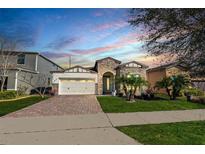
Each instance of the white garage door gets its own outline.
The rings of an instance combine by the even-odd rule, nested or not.
[[[59,95],[69,95],[86,94],[95,94],[95,80],[93,79],[60,79],[59,82]]]

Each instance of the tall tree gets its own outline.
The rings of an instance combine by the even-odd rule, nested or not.
[[[175,56],[177,60],[185,64],[189,70],[190,70],[196,75],[204,75],[205,67],[205,9],[182,9],[130,9],[130,17],[128,22],[133,26],[141,29],[144,33],[143,39],[145,42],[145,47],[147,47],[148,52],[154,55],[162,55],[167,54],[171,57]]]

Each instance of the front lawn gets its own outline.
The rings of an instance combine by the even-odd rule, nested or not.
[[[117,127],[118,131],[119,130],[143,144],[149,144],[162,145],[160,144],[169,145],[186,145],[184,144],[190,145],[194,145],[205,144],[205,121],[197,121],[193,122],[186,122],[159,124],[153,124],[143,125],[133,126]]]
[[[49,97],[42,98],[39,96],[30,96],[32,97],[28,97],[16,100],[8,101],[0,102],[0,116],[3,116],[7,114],[21,109],[34,104],[39,102],[43,100],[48,98]]]
[[[205,105],[188,102],[183,98],[173,101],[174,100],[165,99],[165,98],[161,100],[143,100],[139,99],[132,103],[127,102],[126,100],[120,97],[106,96],[99,96],[97,98],[104,112],[109,113],[119,113],[130,112],[149,111],[159,111],[174,110],[178,110],[197,109],[201,109],[205,108]]]

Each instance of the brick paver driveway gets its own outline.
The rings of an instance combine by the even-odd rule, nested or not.
[[[28,107],[23,109],[9,114],[4,117],[22,117],[39,116],[43,116],[62,115],[67,115],[86,114],[90,114],[95,113],[102,112],[102,110],[96,98],[96,96],[92,95],[76,95],[72,96],[57,96],[53,97],[41,102]]]

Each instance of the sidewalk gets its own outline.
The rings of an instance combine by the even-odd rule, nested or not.
[[[19,145],[26,144],[32,144],[43,145],[48,144],[52,145],[69,144],[74,145],[78,144],[89,145],[87,144],[96,145],[123,145],[139,144],[138,142],[131,138],[114,128],[112,126],[107,117],[105,113],[99,113],[97,114],[77,115],[55,116],[34,117],[8,118],[9,117],[0,118],[0,144],[15,144]]]
[[[117,126],[137,125],[148,124],[153,124],[166,123],[177,122],[190,121],[205,120],[205,109],[194,109],[196,110],[191,110],[165,111],[144,112],[120,113],[108,113],[107,115],[111,122],[114,127]]]
[[[125,145],[136,144],[140,144],[140,143],[131,138],[114,128],[114,127],[119,126],[150,124],[166,123],[188,121],[201,120],[205,120],[205,109],[200,109],[198,110],[192,110],[170,111],[145,112],[125,113],[101,113],[93,114],[77,115],[55,116],[29,117],[13,118],[5,117],[0,119],[0,144],[66,144],[74,144],[72,145],[81,144],[93,144],[100,145],[104,144],[111,145],[117,144],[118,145],[127,144]]]

